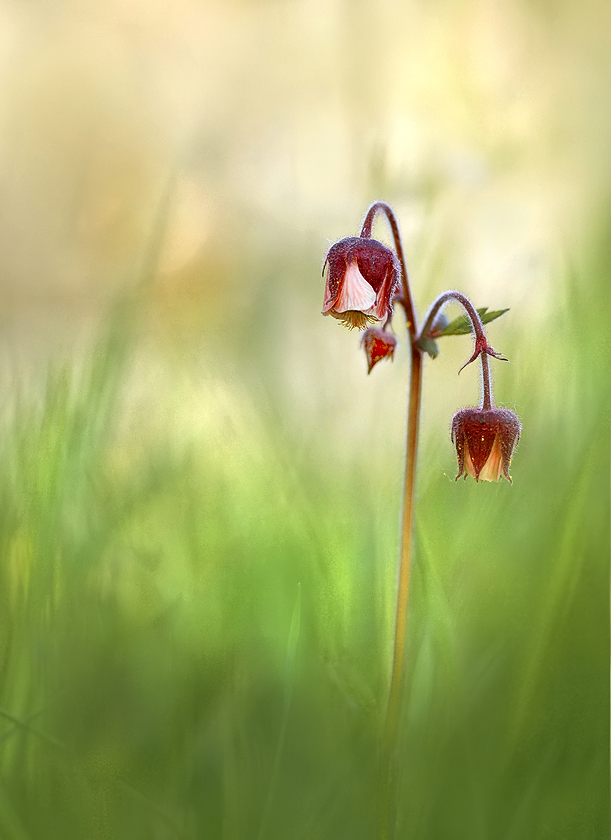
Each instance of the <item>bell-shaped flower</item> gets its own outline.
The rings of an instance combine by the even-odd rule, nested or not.
[[[521,433],[521,425],[516,415],[511,410],[494,408],[489,409],[473,408],[466,408],[457,412],[452,420],[451,437],[456,447],[459,471],[456,480],[462,476],[471,475],[475,480],[498,481],[502,475],[511,482],[509,468],[513,452]]]
[[[370,328],[365,331],[361,342],[366,354],[368,365],[368,373],[370,373],[374,366],[381,360],[385,358],[393,359],[395,349],[397,345],[397,339],[393,334],[383,329],[377,328]]]
[[[384,322],[392,313],[392,300],[399,286],[400,268],[393,251],[375,239],[360,237],[349,237],[336,242],[327,253],[323,269],[328,265],[324,302],[322,314],[335,317],[348,327],[363,329],[377,321]]]

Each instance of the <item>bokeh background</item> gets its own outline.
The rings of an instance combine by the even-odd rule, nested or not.
[[[321,316],[323,255],[333,240],[356,233],[369,202],[387,199],[399,216],[418,311],[445,288],[459,288],[478,305],[511,310],[489,328],[491,343],[512,361],[493,364],[497,402],[518,411],[525,431],[512,465],[513,486],[453,482],[456,466],[448,431],[452,412],[479,399],[476,371],[455,374],[470,352],[469,337],[446,338],[439,359],[425,363],[415,557],[408,629],[407,676],[398,745],[393,831],[404,840],[601,840],[608,835],[609,642],[608,638],[609,444],[607,369],[611,223],[611,7],[601,1],[357,0],[159,0],[3,2],[0,11],[0,836],[3,840],[199,838],[230,840],[374,839],[379,826],[378,746],[390,665],[408,369],[400,317],[394,323],[401,343],[394,364],[380,364],[369,378],[357,335]]]

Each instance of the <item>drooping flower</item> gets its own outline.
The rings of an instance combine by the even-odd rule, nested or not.
[[[400,269],[393,251],[375,239],[360,237],[348,237],[337,242],[328,250],[323,267],[323,273],[328,263],[328,270],[322,314],[335,317],[348,327],[363,329],[377,321],[384,322],[392,313],[392,301],[399,284]]]
[[[463,475],[470,475],[476,480],[499,481],[501,474],[511,483],[509,468],[513,452],[521,433],[521,425],[516,415],[508,409],[497,409],[465,408],[455,413],[451,428],[451,438],[456,447],[459,471],[456,480]]]
[[[369,374],[377,362],[385,358],[393,359],[395,349],[397,345],[397,339],[393,334],[383,329],[377,328],[370,328],[363,333],[362,342],[361,342],[366,354],[368,363],[368,372]]]

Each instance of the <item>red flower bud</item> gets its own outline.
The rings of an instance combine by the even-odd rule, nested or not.
[[[395,349],[397,345],[397,339],[393,334],[378,328],[370,328],[364,332],[362,340],[362,346],[364,347],[368,363],[368,373],[370,373],[376,363],[385,358],[393,359]]]
[[[348,327],[363,329],[377,320],[384,322],[392,313],[392,301],[399,284],[400,270],[397,259],[391,250],[375,239],[359,237],[351,237],[340,240],[332,246],[326,255],[323,271],[328,263],[328,270],[322,314],[335,317]]]
[[[466,408],[457,412],[452,420],[451,437],[456,447],[459,471],[456,480],[462,475],[470,475],[476,480],[499,481],[501,473],[511,482],[509,468],[513,451],[521,433],[521,426],[516,414],[506,409],[493,409]]]

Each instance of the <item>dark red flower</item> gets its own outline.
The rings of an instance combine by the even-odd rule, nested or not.
[[[397,343],[396,337],[391,333],[379,328],[370,328],[365,331],[361,343],[365,350],[368,363],[368,374],[378,362],[386,357],[392,360]]]
[[[513,451],[521,433],[521,425],[516,415],[508,409],[493,409],[466,408],[457,412],[452,420],[451,437],[456,447],[459,471],[456,480],[462,475],[471,475],[475,480],[498,481],[502,473],[511,483],[509,468]]]
[[[379,321],[384,322],[392,313],[392,301],[399,284],[400,269],[393,251],[375,239],[359,237],[349,237],[334,244],[327,253],[323,269],[328,265],[328,270],[322,314],[331,315],[350,328],[365,329],[368,325]]]

